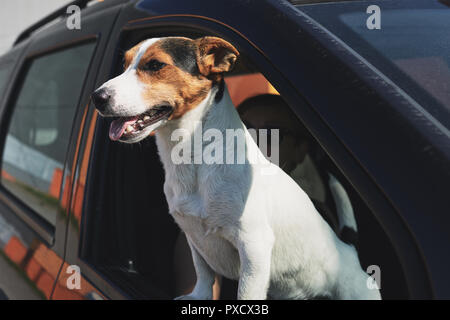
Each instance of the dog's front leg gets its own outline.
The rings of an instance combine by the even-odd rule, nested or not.
[[[274,240],[272,232],[268,230],[266,232],[247,234],[243,236],[239,237],[238,249],[240,258],[241,265],[238,292],[238,300],[262,300],[266,299],[270,280],[270,273],[271,257]]]
[[[176,298],[176,300],[211,300],[213,293],[213,286],[215,279],[215,273],[201,256],[196,249],[187,236],[187,240],[191,250],[194,266],[196,273],[196,283],[193,290],[190,294],[181,296]]]

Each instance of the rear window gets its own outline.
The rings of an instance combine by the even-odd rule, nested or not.
[[[431,114],[435,119],[448,128],[450,127],[450,10],[448,1],[428,0],[380,0],[370,1],[336,3],[296,6],[301,10],[325,27],[373,65],[406,92],[424,108],[424,112]],[[378,5],[380,9],[380,29],[368,29],[366,22],[370,15],[366,12],[368,5]]]
[[[28,62],[26,74],[22,81],[20,91],[14,103],[3,152],[1,181],[3,186],[26,204],[49,223],[55,225],[58,209],[58,200],[63,177],[63,170],[66,152],[69,142],[72,123],[89,64],[94,51],[95,43],[87,43],[41,56]]]

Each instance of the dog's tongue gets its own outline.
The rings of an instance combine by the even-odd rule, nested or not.
[[[136,121],[138,117],[136,116],[137,117],[122,119],[124,118],[120,118],[116,120],[115,120],[111,123],[109,132],[109,136],[111,140],[116,141],[120,139],[128,125],[132,124]]]

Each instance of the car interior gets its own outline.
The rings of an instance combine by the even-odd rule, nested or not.
[[[146,299],[170,299],[190,292],[195,283],[195,274],[186,240],[170,215],[163,191],[164,174],[153,135],[136,144],[125,144],[111,141],[107,136],[109,121],[99,117],[91,159],[92,163],[88,177],[88,184],[102,187],[92,188],[96,192],[86,203],[82,223],[81,257],[106,277],[120,281],[119,287],[133,298]],[[289,106],[277,92],[276,84],[272,85],[252,64],[250,57],[243,51],[233,71],[225,76],[232,100],[247,128],[262,129],[280,129],[280,165],[308,194],[319,212],[336,232],[338,228],[336,208],[328,186],[329,175],[334,176],[345,189],[351,201],[358,226],[358,252],[362,267],[365,271],[370,265],[378,265],[381,271],[381,292],[383,299],[408,298],[408,290],[403,272],[394,248],[380,223],[327,153],[296,115],[292,108],[303,108],[308,106]],[[194,30],[158,30],[139,29],[125,31],[116,53],[114,77],[122,72],[124,52],[140,41],[154,36],[179,35],[196,38],[205,34]],[[236,299],[237,281],[217,278],[214,299]]]

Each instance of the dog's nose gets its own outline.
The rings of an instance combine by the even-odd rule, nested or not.
[[[92,93],[91,97],[92,101],[97,109],[101,112],[103,112],[108,104],[110,100],[111,96],[110,92],[107,89],[103,88],[104,89],[99,89]]]

